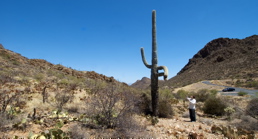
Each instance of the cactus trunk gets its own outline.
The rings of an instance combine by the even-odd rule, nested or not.
[[[142,47],[141,50],[142,60],[144,64],[146,67],[151,69],[151,88],[152,106],[152,115],[154,116],[158,116],[159,99],[159,95],[158,78],[160,76],[164,76],[164,80],[166,80],[168,75],[168,71],[167,67],[163,66],[159,66],[158,68],[157,48],[156,35],[156,12],[154,9],[152,12],[152,65],[150,65],[146,62],[144,54],[144,50]],[[158,70],[162,70],[163,68],[164,72],[165,73],[159,73]]]
[[[153,116],[157,116],[158,114],[158,102],[159,98],[158,83],[158,72],[157,67],[158,61],[157,54],[157,50],[156,33],[156,11],[152,11],[152,61],[151,78],[151,88],[152,104],[152,108]]]

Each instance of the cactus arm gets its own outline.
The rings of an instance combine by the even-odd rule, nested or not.
[[[159,65],[158,70],[164,70],[164,72],[160,73],[159,72],[159,76],[164,76],[164,80],[167,80],[168,74],[168,68],[165,66],[160,66]]]
[[[141,51],[142,60],[144,64],[147,68],[152,68],[152,65],[149,65],[146,60],[145,57],[144,52],[144,48],[142,46]]]

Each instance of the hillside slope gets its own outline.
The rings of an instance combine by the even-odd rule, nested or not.
[[[237,39],[221,38],[215,39],[206,44],[204,48],[203,48],[189,60],[189,61],[176,76],[170,79],[162,85],[169,86],[182,86],[203,80],[209,80],[232,79],[243,79],[254,78],[258,77],[258,35],[254,35],[243,39]]]
[[[0,45],[0,75],[19,76],[24,76],[33,78],[37,78],[40,74],[47,77],[54,76],[61,76],[67,75],[78,78],[83,78],[88,79],[86,78],[92,79],[96,79],[103,80],[109,82],[118,82],[112,77],[108,77],[104,75],[96,73],[97,72],[91,71],[78,71],[71,68],[68,68],[59,64],[56,65],[42,59],[29,59],[21,55],[10,50],[5,49],[2,45],[1,43]]]

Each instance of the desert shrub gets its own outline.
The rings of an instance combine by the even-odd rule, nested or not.
[[[42,81],[45,77],[44,78],[44,74],[40,73],[37,73],[34,77],[37,81]]]
[[[239,79],[235,82],[235,86],[238,87],[242,87],[244,83],[240,80]]]
[[[217,97],[211,97],[207,99],[204,103],[203,109],[204,113],[218,116],[222,116],[225,112],[224,110],[227,106],[225,102],[221,99]]]
[[[232,120],[235,119],[241,119],[241,116],[246,114],[245,113],[242,109],[241,109],[238,107],[234,107],[235,112],[232,114]]]
[[[20,62],[14,59],[12,60],[12,64],[17,66],[20,65]]]
[[[217,90],[213,90],[201,89],[202,90],[198,90],[197,93],[192,93],[191,95],[195,96],[195,97],[198,102],[204,102],[210,97],[215,97],[217,93]]]
[[[252,88],[253,88],[257,89],[258,87],[258,81],[253,80],[249,80],[248,82],[247,80],[245,87]]]
[[[64,106],[69,102],[71,102],[74,98],[74,96],[72,92],[71,94],[71,90],[65,89],[61,90],[58,90],[57,93],[56,92],[54,99],[55,97],[54,105],[57,109],[57,117],[58,115],[61,111],[62,111]]]
[[[140,113],[142,113],[146,115],[151,115],[152,113],[151,99],[150,92],[143,92],[140,98],[138,104],[137,102],[137,106],[139,109]]]
[[[25,119],[24,115],[16,115],[16,114],[14,115],[10,113],[0,113],[0,130],[1,132],[5,132],[5,131],[9,130],[9,126],[7,125],[12,125],[12,128],[14,128],[18,130],[23,130],[23,131],[27,128],[28,124],[26,122],[26,117]]]
[[[64,88],[69,84],[69,80],[67,79],[61,79],[61,80],[57,82],[58,87],[63,88]]]
[[[158,112],[159,112],[158,116],[162,118],[171,118],[174,114],[172,106],[169,102],[169,100],[160,100],[159,103],[159,108]]]
[[[235,109],[232,107],[226,107],[224,110],[228,120],[232,120],[233,117],[231,116],[235,113]]]
[[[241,117],[241,121],[239,122],[232,123],[235,127],[244,129],[249,130],[258,130],[258,123],[257,119],[254,119],[253,117],[246,115],[242,115]]]
[[[107,84],[107,83],[103,81],[88,79],[90,80],[86,80],[85,85],[88,90],[87,92],[90,94],[93,94],[94,95],[99,92],[108,85]]]
[[[1,88],[0,93],[0,113],[4,113],[8,112],[6,111],[8,106],[13,106],[17,103],[19,102],[19,98],[21,94],[19,94],[17,90],[13,91],[15,90],[2,90]]]
[[[248,93],[240,91],[239,93],[238,91],[238,96],[244,96],[248,94]]]
[[[235,86],[238,87],[242,87],[253,88],[258,89],[258,81],[251,79],[246,80],[245,82],[240,80],[238,80],[235,82]]]
[[[92,95],[90,103],[87,101],[86,103],[90,105],[90,106],[86,111],[87,115],[91,118],[92,122],[91,124],[95,125],[95,127],[112,128],[124,126],[126,125],[120,125],[123,123],[124,117],[130,115],[134,113],[136,100],[134,93],[128,88],[124,87],[120,84],[116,83],[111,83],[101,87],[99,88],[98,86],[98,92],[94,92]]]
[[[254,98],[258,98],[258,92],[255,92],[253,96],[251,97]]]
[[[174,114],[173,109],[171,103],[173,101],[174,97],[170,90],[168,89],[163,89],[165,90],[160,90],[159,102],[159,106],[158,110],[159,114],[158,116],[164,118],[171,118]]]
[[[4,51],[0,51],[0,56],[5,59],[11,59],[12,57],[13,56],[8,53]]]
[[[257,119],[258,119],[258,98],[253,98],[248,104],[246,108],[246,114],[247,114]]]
[[[182,90],[178,90],[176,94],[174,94],[174,97],[178,99],[186,99],[187,95],[188,97],[189,92],[186,91],[181,89]]]
[[[211,96],[216,96],[218,92],[217,90],[213,89],[209,91]]]
[[[174,114],[172,104],[173,103],[175,99],[173,94],[172,94],[170,90],[166,89],[162,90],[160,90],[159,97],[158,117],[167,118],[171,118]],[[140,98],[140,100],[138,104],[137,104],[139,108],[140,112],[144,113],[146,115],[151,115],[152,113],[152,108],[150,92],[144,92]]]

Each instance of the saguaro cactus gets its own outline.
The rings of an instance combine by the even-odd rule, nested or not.
[[[157,50],[156,33],[156,12],[154,9],[152,12],[152,65],[149,65],[146,60],[145,57],[144,52],[144,48],[141,48],[141,52],[142,60],[144,64],[146,67],[151,69],[151,88],[152,106],[152,115],[154,116],[158,116],[158,101],[159,97],[158,84],[158,77],[160,76],[164,76],[164,80],[167,80],[168,72],[168,70],[166,66],[158,66]],[[160,70],[164,70],[164,72],[160,73],[158,71]]]

